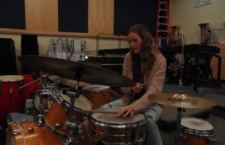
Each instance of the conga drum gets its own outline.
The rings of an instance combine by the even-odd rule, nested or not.
[[[24,113],[25,109],[25,99],[26,101],[25,95],[23,89],[20,90],[19,88],[23,85],[24,81],[25,80],[23,76],[15,75],[2,75],[4,76],[0,76],[0,116],[0,125],[7,127],[7,115],[12,112],[15,112]]]

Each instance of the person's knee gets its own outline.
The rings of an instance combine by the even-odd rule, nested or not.
[[[158,128],[158,127],[155,120],[154,120],[152,116],[146,116],[147,118],[147,127],[152,128]]]

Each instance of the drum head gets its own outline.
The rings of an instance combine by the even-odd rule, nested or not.
[[[105,91],[110,89],[110,87],[109,86],[97,85],[91,85],[83,87],[83,91],[94,92],[100,92]]]
[[[2,75],[4,76],[0,76],[0,82],[18,82],[24,80],[24,77],[19,75]]]
[[[187,118],[182,118],[181,121],[181,125],[187,128],[195,130],[204,131],[208,131],[213,129],[213,126],[208,122],[204,120],[197,118],[189,117],[185,117]]]
[[[118,117],[118,115],[113,113],[94,113],[90,116],[94,119],[98,121],[107,123],[116,124],[126,124],[138,122],[145,119],[144,115],[142,114],[137,114],[133,116],[133,118],[128,117],[122,118],[124,117]],[[114,110],[112,109],[103,109],[106,110]]]
[[[91,104],[84,96],[80,95],[80,97],[75,99],[75,103],[74,106],[81,109],[86,110],[91,110],[92,109],[92,105]],[[63,98],[65,100],[70,103],[70,97],[68,97],[68,96],[63,94],[61,89],[60,94]]]

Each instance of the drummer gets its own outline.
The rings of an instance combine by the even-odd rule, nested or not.
[[[162,141],[158,127],[156,123],[161,116],[164,109],[163,105],[156,104],[152,101],[148,99],[149,95],[162,92],[165,77],[166,69],[166,60],[161,53],[158,48],[154,46],[153,37],[144,25],[140,24],[137,24],[130,28],[128,35],[128,39],[130,47],[130,52],[127,53],[124,59],[123,68],[123,75],[129,78],[134,80],[136,82],[136,86],[125,88],[121,88],[124,94],[133,94],[131,95],[124,95],[122,98],[106,104],[100,107],[102,109],[116,107],[122,107],[118,112],[118,116],[125,117],[133,117],[133,115],[138,113],[143,112],[147,118],[147,130],[148,132],[146,138],[146,143],[147,145],[151,144],[156,145],[162,145]]]

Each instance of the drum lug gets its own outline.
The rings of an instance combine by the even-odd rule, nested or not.
[[[44,118],[42,114],[40,114],[39,113],[38,118],[35,122],[36,125],[40,127],[40,126],[44,126],[44,121],[45,123]]]
[[[212,138],[208,138],[209,142],[215,144],[213,143],[217,143],[217,140]]]
[[[127,144],[129,142],[131,137],[130,136],[130,132],[127,130],[125,134],[126,134],[125,141]]]
[[[81,134],[83,130],[82,129],[82,123],[79,123],[78,128],[78,132]]]
[[[22,130],[16,130],[14,131],[13,132],[14,137],[16,135],[21,134]]]
[[[30,134],[34,132],[34,128],[33,127],[29,127],[28,130],[28,134]]]
[[[47,114],[49,112],[47,108],[45,111],[44,109],[44,114]]]
[[[60,123],[56,123],[55,126],[55,130],[59,128],[60,127]]]
[[[66,115],[67,114],[68,114],[70,110],[70,108],[68,108],[64,111]]]
[[[106,145],[107,145],[108,141],[109,142],[108,138],[109,140],[109,133],[107,128],[105,131],[105,141]]]
[[[182,134],[181,137],[185,139],[187,139],[187,138],[186,134]]]

